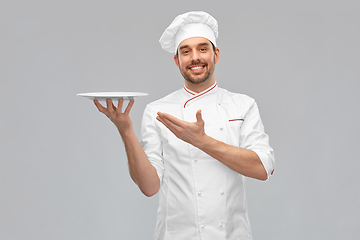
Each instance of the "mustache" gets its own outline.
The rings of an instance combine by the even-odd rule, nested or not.
[[[207,65],[207,64],[199,60],[192,60],[190,64],[187,66],[200,65]]]

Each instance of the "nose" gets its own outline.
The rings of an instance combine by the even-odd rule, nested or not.
[[[192,51],[192,61],[198,61],[200,59],[200,55],[198,51]]]

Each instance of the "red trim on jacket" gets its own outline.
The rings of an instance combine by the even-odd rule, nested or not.
[[[206,91],[192,98],[185,102],[184,107],[185,108],[187,103],[192,100],[205,94],[209,92],[214,89],[217,85],[217,82],[213,87]]]
[[[184,90],[190,94],[195,95],[195,94],[186,89],[185,85],[184,88]]]
[[[229,120],[229,122],[234,121],[244,121],[244,119],[233,119]]]

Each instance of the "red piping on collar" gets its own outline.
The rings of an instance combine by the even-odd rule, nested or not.
[[[184,90],[190,94],[195,95],[195,94],[186,89],[184,85]]]
[[[185,108],[187,103],[192,100],[205,94],[209,92],[214,89],[217,85],[217,82],[213,87],[206,91],[192,98],[185,102],[184,107]]]

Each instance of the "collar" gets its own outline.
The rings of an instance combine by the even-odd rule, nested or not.
[[[188,103],[193,100],[203,96],[208,95],[217,91],[218,86],[216,81],[212,86],[205,90],[199,93],[196,93],[190,90],[184,86],[184,92],[186,95],[188,99],[185,103],[184,105],[184,109]]]

